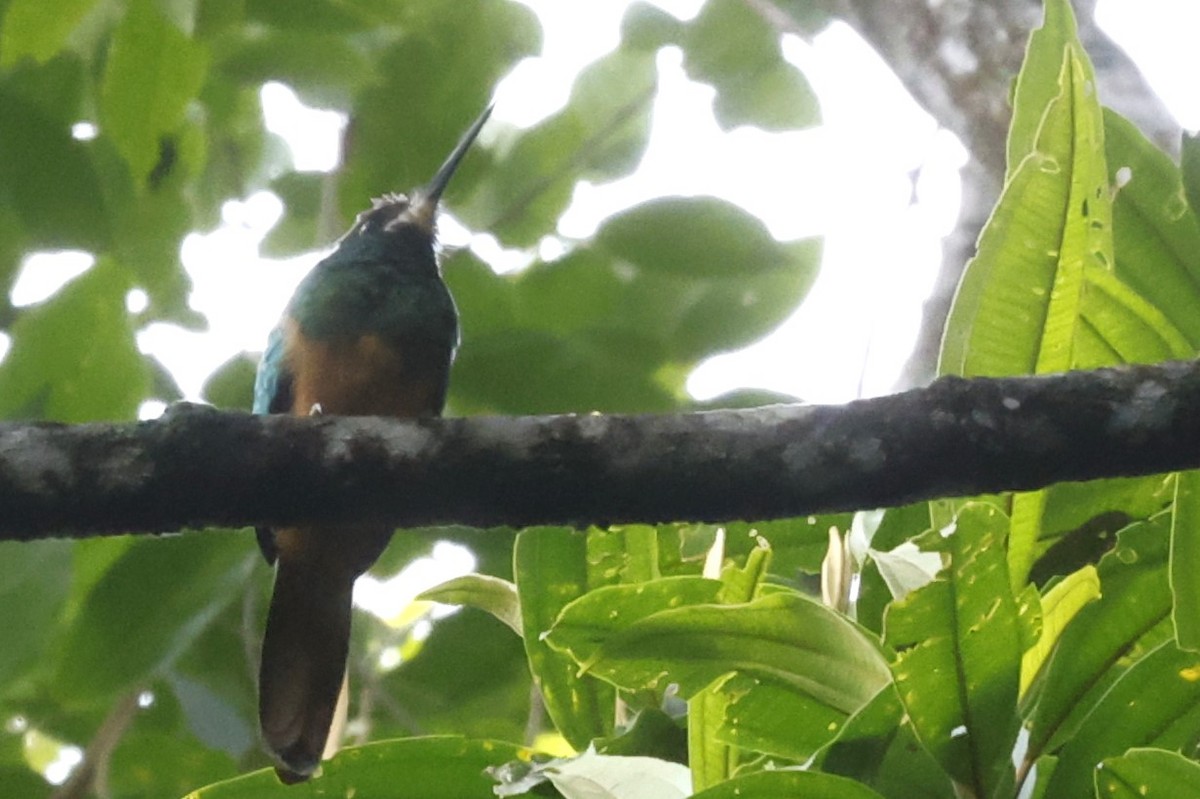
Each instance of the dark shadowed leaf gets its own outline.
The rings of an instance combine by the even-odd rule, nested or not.
[[[230,534],[223,536],[192,534],[166,539],[145,538],[132,545],[90,591],[82,609],[67,632],[63,656],[53,685],[57,694],[74,704],[103,701],[119,692],[134,689],[171,664],[207,627],[234,598],[246,579],[256,556],[248,539]]]

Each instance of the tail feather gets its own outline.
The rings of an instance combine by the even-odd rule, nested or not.
[[[263,645],[260,669],[259,710],[263,741],[276,760],[279,777],[286,783],[304,781],[316,771],[327,743],[331,725],[345,676],[349,642],[353,577],[328,568],[327,563],[280,557]]]

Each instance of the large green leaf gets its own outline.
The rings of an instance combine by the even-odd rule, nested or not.
[[[1175,752],[1153,749],[1135,748],[1120,756],[1105,759],[1095,774],[1096,796],[1105,799],[1172,799],[1176,797],[1193,796],[1200,792],[1200,764]]]
[[[892,667],[898,691],[917,735],[946,771],[978,797],[999,796],[1013,785],[1011,753],[1020,725],[1016,710],[1022,650],[1017,604],[1010,587],[1003,547],[1008,520],[993,506],[973,502],[963,507],[949,529],[928,534],[918,541],[924,548],[947,553],[950,564],[938,579],[890,606],[885,617],[885,640],[900,653]]]
[[[399,667],[383,675],[376,674],[376,658],[372,656],[373,646],[367,646],[361,668],[368,673],[363,680],[371,685],[366,701],[380,705],[372,723],[374,738],[416,734],[465,734],[470,736],[518,740],[525,735],[530,716],[530,672],[522,642],[509,629],[490,616],[473,609],[467,609],[436,622],[430,635],[414,653],[410,644],[399,647],[403,659]],[[360,624],[359,632],[371,631]],[[369,640],[380,640],[377,632]]]
[[[181,124],[186,106],[199,93],[207,67],[207,53],[202,45],[192,40],[165,18],[152,0],[133,0],[114,34],[107,59],[100,97],[100,120],[102,132],[115,143],[139,183],[148,177],[159,161],[163,137],[172,132]]]
[[[1121,532],[1115,549],[1103,557],[1097,567],[1101,586],[1101,598],[1081,609],[1062,634],[1034,694],[1037,702],[1030,719],[1030,738],[1027,759],[1031,762],[1047,752],[1052,752],[1074,737],[1084,718],[1128,665],[1129,652],[1151,631],[1162,626],[1170,614],[1171,602],[1166,570],[1170,520],[1165,513],[1150,521],[1137,523]]]
[[[1060,799],[1093,797],[1093,774],[1104,759],[1121,755],[1132,747],[1151,746],[1173,750],[1194,751],[1200,740],[1200,655],[1179,650],[1172,641],[1166,641],[1132,664],[1094,706],[1060,751],[1057,764],[1046,788],[1046,795]],[[1153,686],[1153,696],[1147,696],[1147,686]]]
[[[759,683],[790,692],[794,703],[809,703],[827,735],[837,731],[824,722],[831,711],[846,716],[865,704],[890,678],[878,648],[844,617],[805,597],[786,591],[773,592],[745,604],[715,604],[704,598],[710,581],[680,576],[632,586],[615,586],[595,590],[567,606],[547,638],[553,647],[568,653],[587,671],[630,690],[663,688],[669,682],[679,684],[681,696],[690,697],[715,681],[736,673],[728,693],[735,696]]]
[[[581,675],[574,661],[549,647],[545,635],[565,605],[588,592],[592,577],[588,563],[588,535],[564,528],[541,527],[524,530],[518,536],[514,551],[514,569],[522,615],[525,648],[534,680],[540,689],[547,711],[561,734],[577,749],[583,750],[591,739],[611,735],[616,693],[590,675]]]
[[[522,635],[520,606],[515,584],[489,575],[469,574],[442,583],[421,593],[418,599],[457,605],[466,605],[486,611],[515,631],[518,635]]]
[[[109,240],[111,224],[100,201],[101,187],[86,144],[70,137],[70,121],[49,115],[43,106],[26,98],[18,88],[0,79],[0,105],[4,110],[0,118],[0,203],[10,207],[20,218],[33,246],[63,248],[101,249]]]
[[[1083,318],[1088,269],[1110,270],[1114,260],[1101,109],[1095,95],[1093,71],[1075,36],[1073,16],[1065,0],[1047,2],[1047,24],[1032,37],[1029,54],[1018,83],[1010,145],[1010,170],[1003,194],[980,239],[978,254],[967,267],[948,321],[939,368],[942,373],[994,376],[1062,371],[1080,365],[1074,347],[1086,328]],[[1021,119],[1038,118],[1036,137],[1022,144],[1028,133]],[[1055,87],[1053,95],[1047,96],[1046,87]]]
[[[1066,627],[1079,611],[1089,603],[1101,597],[1098,573],[1093,566],[1088,565],[1070,574],[1051,588],[1040,598],[1042,624],[1040,632],[1031,646],[1026,648],[1022,660],[1020,695],[1024,696],[1031,683],[1044,666]]]
[[[476,740],[453,736],[430,736],[381,742],[344,750],[322,766],[322,776],[301,785],[287,786],[280,783],[273,771],[262,771],[198,789],[184,799],[296,799],[300,797],[338,796],[367,799],[494,799],[493,782],[484,771],[523,756],[528,757],[528,752],[512,744],[489,740]]]
[[[73,704],[102,702],[119,692],[134,689],[165,669],[191,644],[236,596],[246,581],[255,558],[248,541],[241,537],[192,534],[161,540],[146,538],[133,544],[90,591],[85,604],[68,629],[54,683],[55,693]]]

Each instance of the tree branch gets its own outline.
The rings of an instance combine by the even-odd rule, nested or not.
[[[1051,376],[986,379],[943,378],[926,388],[840,406],[784,406],[660,416],[583,415],[406,420],[339,417],[258,417],[190,405],[176,406],[160,420],[133,424],[0,424],[0,537],[19,539],[217,525],[372,522],[408,526],[460,523],[478,526],[768,519],[902,504],[922,499],[1041,487],[1052,482],[1136,475],[1200,467],[1200,367],[1189,361],[1149,366],[1129,366]]]

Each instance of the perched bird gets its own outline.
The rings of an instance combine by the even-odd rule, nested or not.
[[[435,253],[435,225],[439,198],[491,112],[490,106],[473,124],[428,185],[407,196],[396,194],[379,197],[298,287],[268,343],[255,380],[254,413],[426,416],[439,414],[444,406],[449,370],[459,338],[456,307],[441,277]],[[311,777],[320,763],[345,677],[350,632],[352,583],[383,553],[393,530],[375,524],[353,527],[259,528],[258,541],[267,561],[277,567],[261,655],[259,708],[262,736],[281,780],[294,783]]]

